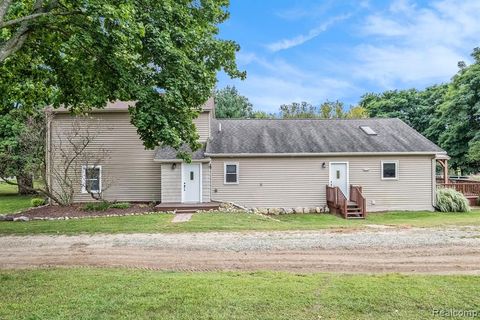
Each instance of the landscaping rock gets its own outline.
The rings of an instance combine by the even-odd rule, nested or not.
[[[321,213],[322,211],[323,210],[319,207],[316,207],[315,209],[315,213]]]
[[[281,213],[280,209],[278,208],[269,208],[268,210],[269,214],[278,215]]]
[[[297,207],[293,209],[294,211],[294,213],[299,214],[304,212],[302,207]]]
[[[284,213],[287,214],[292,214],[293,213],[293,209],[291,208],[283,208]]]
[[[17,217],[13,218],[13,221],[18,222],[27,222],[31,220],[29,218],[24,216],[19,216],[21,217]]]
[[[258,208],[258,212],[262,214],[268,214],[268,208]]]

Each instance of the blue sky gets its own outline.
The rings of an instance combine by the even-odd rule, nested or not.
[[[470,54],[473,48],[480,45],[480,0],[452,0],[418,1],[399,0],[385,1],[363,0],[231,0],[231,18],[220,26],[220,38],[235,40],[242,47],[236,58],[240,68],[247,71],[247,80],[232,80],[220,73],[217,88],[233,85],[254,104],[254,109],[275,112],[282,103],[306,101],[316,105],[326,100],[341,100],[348,104],[355,104],[363,93],[370,92],[380,92],[388,89],[421,88],[437,83],[448,81],[457,71],[457,61],[471,62]]]

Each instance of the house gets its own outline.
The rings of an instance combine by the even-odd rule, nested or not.
[[[424,137],[399,119],[319,120],[222,120],[214,118],[215,108],[212,98],[203,107],[203,111],[195,122],[201,141],[205,147],[193,153],[191,163],[186,163],[176,158],[176,151],[170,148],[159,148],[155,150],[145,150],[134,126],[130,124],[127,103],[117,102],[92,113],[97,125],[112,129],[99,134],[98,140],[109,148],[109,159],[92,167],[84,165],[74,173],[72,180],[76,184],[74,198],[76,202],[92,201],[91,195],[85,190],[86,176],[95,188],[101,190],[105,179],[109,177],[115,180],[111,187],[103,191],[104,198],[108,200],[149,202],[154,201],[164,204],[230,202],[249,208],[309,208],[301,210],[323,210],[326,206],[347,216],[349,212],[361,218],[367,211],[404,210],[434,210],[436,159],[446,159],[446,152]],[[64,110],[57,110],[49,125],[49,151],[60,145],[65,132],[72,125],[73,117]],[[49,152],[48,164],[51,169],[59,161],[54,152]],[[97,144],[88,148],[96,149]]]

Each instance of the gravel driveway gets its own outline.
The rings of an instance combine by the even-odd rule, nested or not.
[[[463,227],[459,228],[437,229],[429,228],[345,230],[270,232],[247,232],[159,234],[127,234],[60,236],[12,236],[0,237],[0,268],[23,268],[35,266],[117,266],[166,270],[187,270],[191,271],[214,270],[285,270],[303,272],[319,271],[348,272],[460,273],[480,274],[480,227]]]

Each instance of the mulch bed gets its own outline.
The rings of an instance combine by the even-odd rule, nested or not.
[[[40,218],[58,218],[65,217],[72,218],[77,217],[79,218],[93,216],[106,216],[119,215],[140,214],[155,211],[153,205],[149,204],[135,203],[137,204],[131,204],[130,208],[123,209],[111,208],[104,211],[86,211],[81,208],[85,205],[83,204],[76,204],[68,206],[63,206],[49,205],[30,209],[19,213],[6,215],[8,217],[28,217],[29,219]]]

